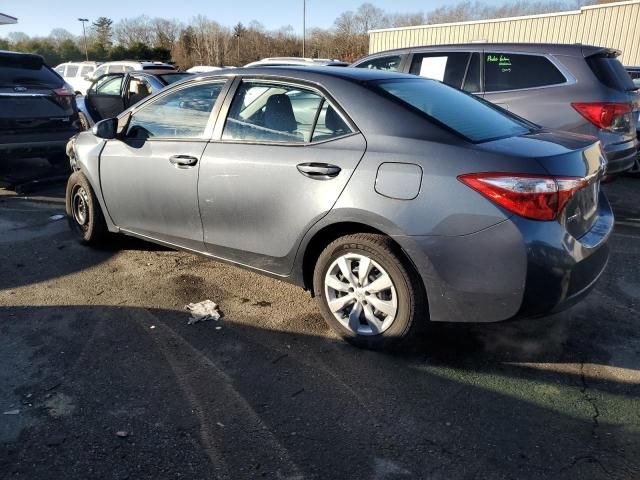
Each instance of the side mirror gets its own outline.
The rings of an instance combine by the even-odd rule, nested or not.
[[[113,139],[117,137],[118,122],[118,118],[108,118],[100,121],[96,123],[92,129],[92,133],[99,138],[106,139]]]
[[[91,82],[94,80],[92,76],[90,75],[86,75],[82,78],[85,80]]]

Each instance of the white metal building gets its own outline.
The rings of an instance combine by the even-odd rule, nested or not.
[[[0,25],[9,24],[16,24],[18,19],[9,15],[4,14],[0,12]]]
[[[622,51],[621,61],[627,65],[640,65],[640,0],[629,1],[583,7],[579,10],[546,14],[478,21],[474,21],[373,30],[369,32],[369,52],[374,53],[391,49],[416,46],[478,42],[580,43],[615,48]]]

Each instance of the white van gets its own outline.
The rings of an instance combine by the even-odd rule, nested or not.
[[[54,68],[57,73],[62,76],[64,80],[72,86],[75,91],[85,96],[87,88],[93,83],[89,80],[100,63],[94,62],[86,62],[66,62],[59,65]]]
[[[151,69],[156,70],[163,70],[174,71],[175,67],[172,65],[160,62],[142,60],[138,61],[114,61],[101,64],[92,74],[92,81],[103,75],[109,73],[124,73],[132,71],[147,70]]]

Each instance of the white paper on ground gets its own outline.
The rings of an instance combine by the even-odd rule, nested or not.
[[[441,57],[427,57],[423,58],[420,70],[420,76],[421,76],[442,81],[444,80],[445,71],[448,58],[446,55]]]
[[[209,299],[196,303],[190,303],[184,307],[191,312],[191,316],[187,323],[190,325],[199,322],[212,319],[216,321],[221,318],[221,314],[218,310],[218,305]]]

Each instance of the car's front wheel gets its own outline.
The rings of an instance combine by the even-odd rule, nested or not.
[[[373,349],[384,349],[392,347],[411,336],[427,321],[426,299],[417,276],[390,239],[382,235],[372,234],[354,234],[339,238],[328,245],[320,255],[314,269],[314,291],[324,318],[336,333],[349,342],[361,347]]]
[[[97,199],[93,190],[87,178],[80,172],[74,172],[69,178],[66,191],[66,209],[67,217],[70,227],[76,234],[81,243],[93,245],[97,244],[104,240],[108,233],[108,231],[104,217]]]

